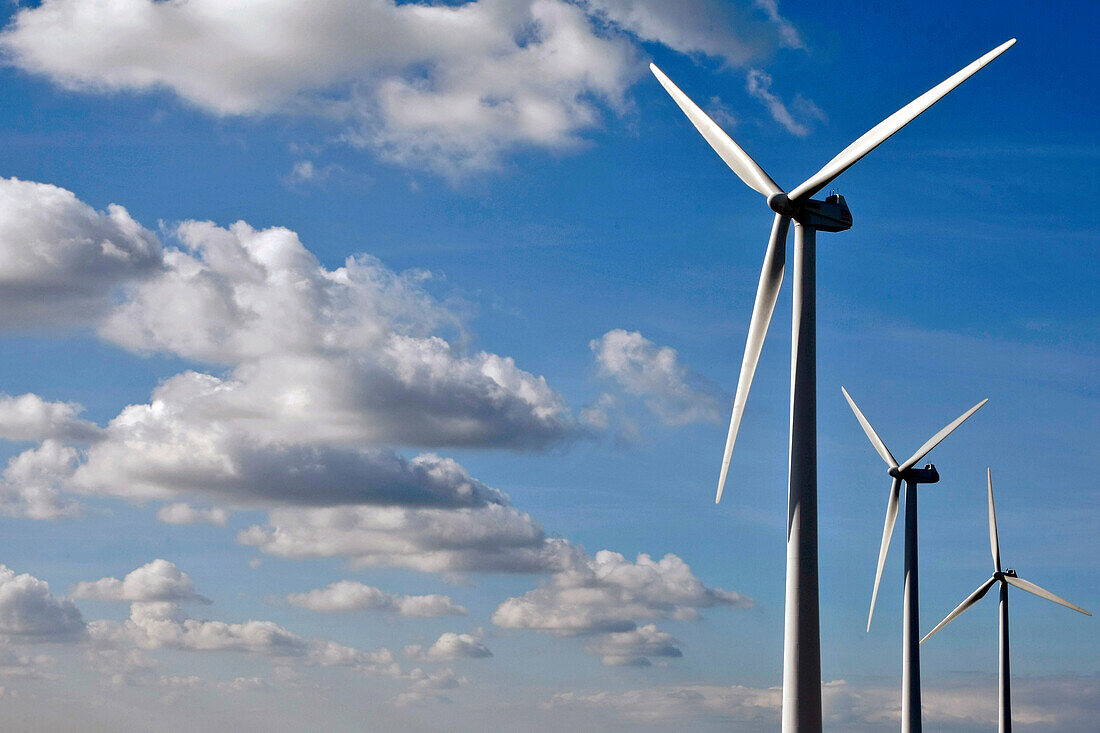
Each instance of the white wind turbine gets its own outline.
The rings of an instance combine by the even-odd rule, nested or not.
[[[899,465],[843,386],[842,391],[861,426],[875,449],[888,465],[888,473],[892,479],[867,625],[869,631],[883,569],[899,508],[901,482],[905,481],[905,531],[904,568],[902,706],[901,729],[907,733],[915,733],[922,729],[919,645],[919,608],[917,486],[922,483],[937,483],[940,477],[933,464],[928,464],[923,470],[915,467],[918,462],[988,401],[984,399],[972,407],[929,439],[907,460]]]
[[[995,583],[1000,582],[999,647],[999,732],[1011,733],[1009,647],[1008,585],[1010,585],[1089,616],[1091,613],[1030,582],[1018,577],[1015,570],[1009,569],[1002,572],[992,486],[991,470],[987,469],[989,532],[994,571],[993,576],[979,587],[921,640],[922,644],[942,628],[985,596]]]
[[[795,223],[789,472],[782,731],[817,731],[821,729],[820,660],[817,559],[816,391],[815,246],[817,230],[836,232],[851,228],[852,219],[844,198],[836,194],[821,202],[811,198],[859,160],[1016,42],[1012,38],[949,77],[866,132],[790,193],[783,192],[767,173],[733,140],[653,64],[649,68],[713,149],[746,185],[767,197],[768,206],[775,214],[752,313],[717,490],[716,504],[721,498],[741,418],[784,274],[787,232],[792,218]]]

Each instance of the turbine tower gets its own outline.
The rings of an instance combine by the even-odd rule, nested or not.
[[[982,400],[934,435],[900,466],[843,386],[842,391],[861,426],[875,449],[888,465],[888,473],[892,479],[867,625],[869,631],[882,573],[899,508],[901,482],[906,483],[905,502],[904,598],[902,646],[903,652],[901,730],[906,733],[916,733],[922,730],[919,645],[919,610],[917,488],[920,483],[937,483],[940,477],[933,464],[928,464],[922,469],[915,468],[917,463],[989,400]]]
[[[1013,586],[1081,613],[1091,616],[1089,612],[1030,582],[1018,577],[1015,570],[1009,569],[1002,572],[990,469],[987,470],[989,528],[990,544],[994,570],[992,577],[979,587],[921,640],[922,645],[938,631],[981,599],[995,583],[1000,582],[999,647],[999,733],[1011,733],[1009,647],[1008,586]]]
[[[768,206],[775,214],[751,318],[717,490],[716,504],[721,498],[742,414],[784,273],[787,235],[792,218],[795,223],[788,510],[784,647],[782,731],[821,731],[821,692],[817,554],[815,243],[817,230],[836,232],[851,228],[852,219],[844,198],[838,195],[819,201],[811,198],[859,160],[1016,42],[1013,38],[973,62],[870,129],[789,194],[780,189],[767,173],[733,140],[653,64],[649,68],[708,143],[746,185],[767,197]]]

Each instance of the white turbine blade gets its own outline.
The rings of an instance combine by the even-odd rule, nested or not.
[[[761,167],[707,115],[670,80],[657,66],[651,63],[649,67],[657,79],[697,129],[711,146],[741,180],[751,188],[766,196],[783,192]]]
[[[917,463],[951,433],[979,409],[987,403],[989,399],[983,399],[951,423],[942,429],[917,450],[918,451],[899,467],[899,473],[903,473]]]
[[[874,127],[847,147],[810,178],[793,190],[789,195],[791,202],[798,203],[808,199],[821,190],[847,169],[947,94],[1014,44],[1016,39],[1011,39],[981,57],[922,95]]]
[[[930,638],[942,628],[973,605],[983,597],[997,580],[995,578],[991,578],[980,586],[942,621],[920,640],[922,644]]]
[[[1001,560],[999,552],[999,544],[995,512],[991,474],[991,469],[987,468],[988,497],[989,530],[991,551],[996,573],[1001,571]]]
[[[841,388],[844,395],[865,433],[876,450],[890,468],[894,468],[898,466],[896,460],[860,410],[843,385]]]
[[[1035,584],[1018,577],[1014,577],[1006,575],[1004,580],[1014,586],[1028,592],[1086,615],[1092,616],[1091,613],[1040,587]]]
[[[901,480],[900,478],[894,478],[891,486],[877,566],[876,575],[866,630],[869,632],[874,610],[884,565],[891,539],[899,508]]]
[[[785,246],[790,218],[776,214],[760,277],[744,355],[738,382],[730,425],[726,441],[715,503],[720,503],[737,434],[755,371],[783,278],[785,263]]]

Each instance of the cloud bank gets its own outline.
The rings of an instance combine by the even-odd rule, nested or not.
[[[69,89],[102,93],[167,91],[214,115],[260,116],[273,114],[318,117],[337,126],[344,141],[376,151],[381,157],[404,165],[425,166],[450,175],[496,167],[503,153],[519,148],[574,149],[609,109],[620,113],[628,107],[626,92],[644,71],[637,42],[654,42],[683,53],[708,55],[736,68],[768,59],[778,47],[805,48],[797,29],[780,14],[775,0],[757,0],[751,4],[698,0],[673,5],[655,0],[584,0],[476,0],[459,4],[397,3],[392,0],[315,0],[306,6],[266,0],[189,0],[168,3],[151,0],[45,0],[37,6],[20,8],[0,37],[0,45],[14,64]]]

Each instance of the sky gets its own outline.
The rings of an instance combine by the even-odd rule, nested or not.
[[[1096,554],[1100,292],[1094,198],[1100,149],[1094,37],[1100,13],[1091,3],[814,3],[707,0],[484,0],[408,3],[389,0],[49,0],[4,4],[0,49],[0,720],[8,730],[506,730],[775,730],[780,716],[791,286],[783,289],[745,414],[722,504],[712,498],[771,214],[705,144],[646,68],[653,60],[789,191],[872,125],[988,50],[1015,36],[1018,44],[835,181],[854,214],[852,230],[818,237],[818,406],[822,668],[826,730],[892,731],[900,718],[902,552],[897,530],[870,632],[864,630],[890,479],[842,397],[845,385],[895,455],[904,455],[981,398],[990,402],[930,455],[943,480],[920,489],[921,629],[928,630],[990,575],[984,473],[992,468],[1004,565],[1088,610],[1100,608]],[[1100,711],[1097,621],[1017,591],[1011,596],[1013,712],[1019,730],[1087,731]],[[989,596],[922,647],[925,722],[936,731],[990,730],[996,723],[997,603]]]

